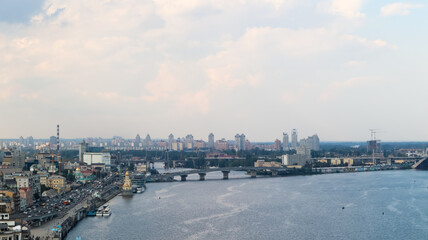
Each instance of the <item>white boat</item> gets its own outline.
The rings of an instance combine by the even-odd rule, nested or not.
[[[144,192],[144,188],[142,187],[137,187],[137,193],[143,193]]]
[[[104,205],[99,208],[98,209],[96,213],[96,216],[107,216],[107,217],[111,215],[111,210],[108,205]]]

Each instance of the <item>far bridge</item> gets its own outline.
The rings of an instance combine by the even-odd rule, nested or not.
[[[229,179],[229,173],[232,171],[246,171],[253,178],[257,177],[256,176],[258,171],[271,171],[273,176],[277,176],[279,172],[284,172],[289,171],[289,169],[280,167],[228,167],[224,168],[218,168],[198,169],[194,169],[185,171],[173,172],[165,173],[160,176],[162,178],[168,178],[172,179],[176,176],[180,176],[181,177],[181,181],[186,181],[187,176],[191,174],[198,174],[199,176],[199,180],[203,181],[204,180],[207,173],[212,172],[222,172],[223,174],[223,179]]]

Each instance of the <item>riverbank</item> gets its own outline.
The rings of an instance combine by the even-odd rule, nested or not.
[[[113,186],[112,188],[102,193],[103,198],[94,198],[91,196],[87,197],[60,217],[57,217],[37,227],[31,229],[31,233],[32,239],[51,239],[60,240],[65,239],[69,231],[75,227],[80,221],[86,217],[88,212],[92,209],[95,209],[106,203],[115,197],[120,194],[121,190]]]

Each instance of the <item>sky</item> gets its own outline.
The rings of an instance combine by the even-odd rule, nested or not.
[[[282,138],[282,133],[297,129],[301,138],[318,133],[321,141],[362,141],[370,138],[369,129],[377,129],[377,137],[385,141],[428,141],[428,63],[428,1],[344,0],[108,0],[2,0],[0,7],[0,138],[36,137],[45,138],[56,134],[56,124],[61,124],[61,137],[65,138],[122,136],[133,139],[137,133],[144,137],[148,133],[154,138],[166,138],[171,132],[178,138],[190,133],[197,139],[207,139],[208,133],[213,132],[216,138],[232,139],[236,133],[244,133],[250,141],[271,141]]]

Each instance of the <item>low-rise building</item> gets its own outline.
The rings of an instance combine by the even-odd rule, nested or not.
[[[310,163],[310,160],[307,155],[299,154],[290,155],[286,154],[288,155],[282,155],[282,165],[288,166],[291,165],[299,165],[303,166],[308,163]]]
[[[329,164],[334,165],[340,165],[341,163],[341,159],[337,158],[332,158],[331,161],[331,163]]]
[[[47,183],[47,180],[49,176],[49,174],[45,173],[42,173],[38,174],[40,179],[40,183],[41,185],[45,185],[46,187]]]
[[[349,166],[355,165],[354,164],[354,159],[352,158],[344,158],[343,163],[348,165]]]
[[[25,205],[27,208],[33,205],[33,192],[31,188],[31,187],[27,188],[21,188],[18,190],[20,195],[21,200],[22,199],[25,199]]]
[[[98,164],[105,164],[106,169],[110,169],[111,165],[111,157],[110,153],[106,152],[99,153],[95,153],[85,152],[83,155],[83,160],[87,165]]]
[[[327,164],[328,162],[328,160],[326,159],[318,159],[317,162],[319,163],[323,163]]]
[[[147,172],[147,164],[143,163],[136,165],[136,168],[137,172]]]
[[[50,190],[47,190],[42,193],[42,197],[52,198],[57,196],[58,195],[57,191],[53,189],[48,189]]]
[[[185,148],[184,147],[182,142],[173,142],[172,145],[172,150],[177,151],[181,151]]]
[[[255,167],[281,167],[281,163],[279,162],[266,162],[263,160],[257,160],[254,164]]]
[[[55,190],[59,193],[61,193],[65,191],[66,187],[66,179],[63,177],[58,175],[54,175],[50,177],[49,177],[47,181],[47,187],[51,188]]]
[[[41,193],[40,176],[36,174],[37,175],[32,175],[31,173],[27,172],[25,173],[20,173],[15,175],[14,177],[17,183],[17,187],[18,189],[23,188],[31,188],[32,190],[33,195],[35,194],[39,194]]]
[[[4,197],[6,197],[2,199],[5,200],[9,202],[10,206],[8,204],[7,208],[11,207],[10,208],[10,212],[8,213],[14,213],[15,211],[19,211],[20,207],[20,197],[18,193],[17,194],[16,189],[12,189],[14,190],[0,190],[0,196]],[[0,211],[1,212],[2,212],[1,208]],[[5,199],[8,198],[9,200]],[[1,199],[0,202],[2,201]]]

